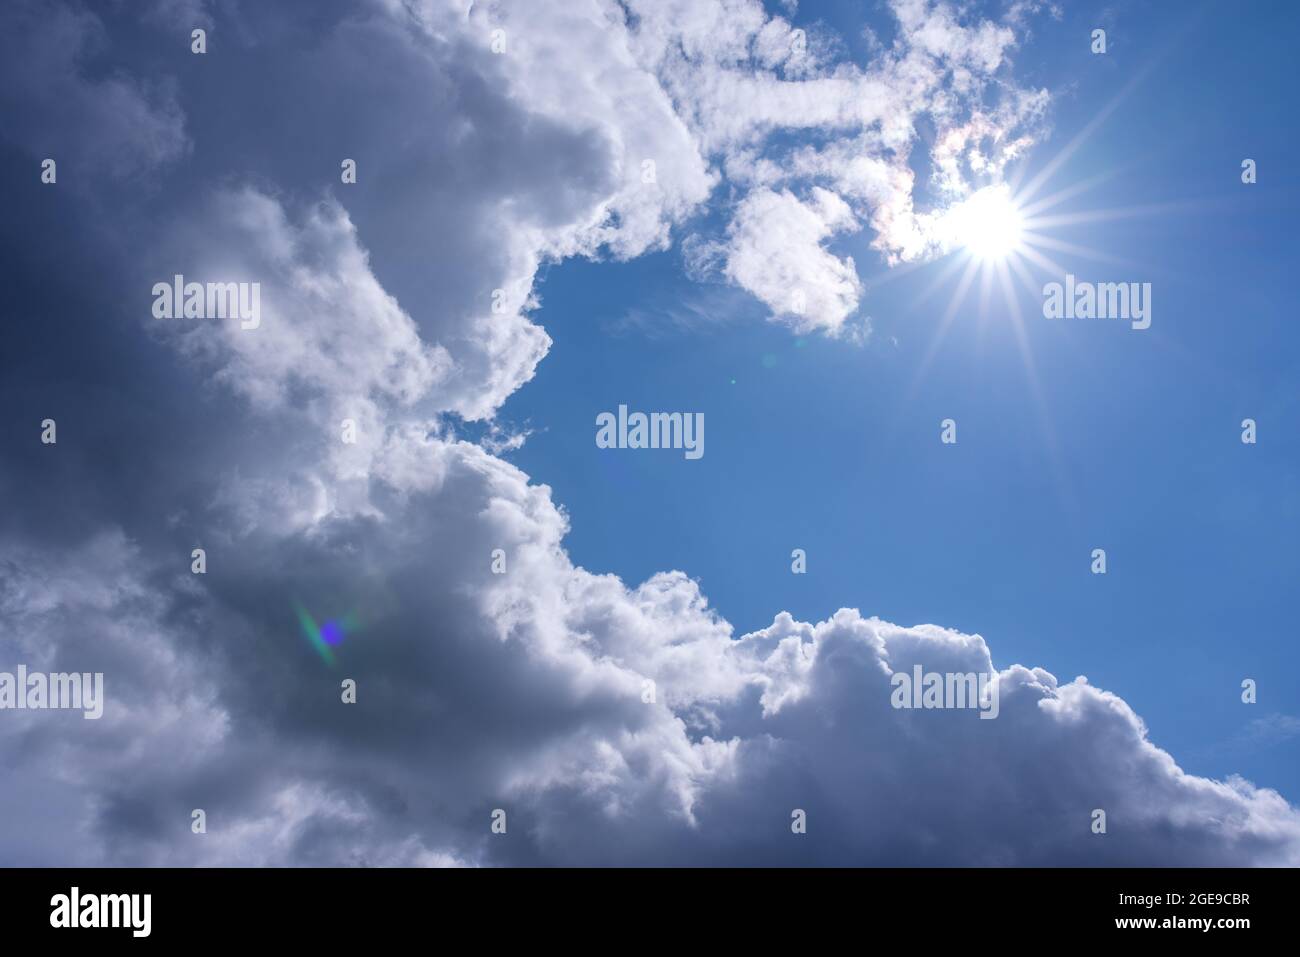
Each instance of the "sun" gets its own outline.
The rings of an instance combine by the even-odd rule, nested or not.
[[[997,184],[980,189],[951,210],[954,238],[975,259],[985,262],[1000,262],[1022,248],[1024,220],[1007,184]]]

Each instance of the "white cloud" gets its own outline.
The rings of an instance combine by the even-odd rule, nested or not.
[[[660,247],[714,185],[705,157],[720,157],[741,191],[717,254],[729,277],[778,312],[806,285],[806,311],[791,320],[834,332],[856,308],[861,291],[852,260],[827,252],[826,243],[868,221],[887,258],[927,255],[942,209],[916,214],[907,155],[922,110],[943,121],[937,168],[948,192],[995,164],[1022,113],[967,115],[967,99],[1003,64],[1013,38],[997,24],[963,25],[951,6],[896,3],[901,35],[875,66],[849,67],[780,58],[789,29],[752,2],[630,5],[638,18],[625,32],[616,7],[601,4],[421,5],[414,30],[405,4],[390,4],[391,21],[341,25],[329,44],[381,53],[394,72],[435,89],[428,130],[410,134],[410,152],[387,159],[386,193],[400,210],[367,236],[364,199],[312,206],[258,187],[224,190],[143,266],[151,281],[171,276],[167,254],[216,279],[264,282],[262,327],[206,326],[170,342],[195,357],[218,399],[202,407],[229,457],[217,475],[174,454],[163,436],[139,453],[172,465],[147,472],[149,505],[172,516],[162,531],[108,497],[99,533],[81,542],[0,543],[0,610],[14,627],[5,655],[106,672],[109,706],[96,737],[32,716],[0,723],[0,755],[63,824],[44,848],[11,828],[0,833],[0,856],[54,863],[672,863],[1223,864],[1300,862],[1300,813],[1273,791],[1185,775],[1118,696],[1032,668],[1002,667],[1000,715],[892,709],[893,670],[988,671],[994,664],[983,638],[928,625],[905,629],[846,609],[819,623],[779,614],[771,626],[738,639],[684,571],[663,572],[636,586],[575,566],[562,546],[569,520],[548,489],[482,446],[457,439],[447,413],[487,418],[531,376],[550,342],[530,317],[539,265],[562,255],[632,255]],[[340,703],[338,679],[297,632],[295,601],[321,615],[355,614],[360,624],[339,652],[359,687],[357,705]],[[430,298],[397,295],[375,270],[390,228],[418,244],[415,261],[433,275]],[[816,127],[833,135],[820,148],[771,149],[760,140],[771,129]],[[400,174],[434,161],[450,186],[420,191]],[[358,418],[363,440],[345,449],[334,431],[346,412]],[[510,812],[511,840],[487,838],[490,808]],[[789,812],[809,811],[807,840],[791,850]],[[208,547],[208,574],[187,573],[192,542]],[[188,833],[192,807],[208,810],[206,840]],[[6,795],[8,816],[33,817],[27,797]],[[1089,832],[1091,809],[1107,810],[1109,833]],[[508,54],[489,51],[491,27],[505,28]],[[175,387],[173,370],[132,369]],[[491,312],[492,289],[507,291],[507,311]],[[643,159],[656,159],[656,183],[641,181]],[[491,572],[492,550],[505,552],[508,573]]]
[[[789,862],[789,810],[807,809],[811,823],[801,862],[913,864],[1293,864],[1300,860],[1300,814],[1273,791],[1190,776],[1147,740],[1145,727],[1122,700],[1079,679],[1063,685],[1043,669],[1002,668],[999,717],[982,721],[974,711],[892,709],[892,671],[989,672],[994,666],[984,639],[932,626],[903,628],[844,609],[823,623],[798,622],[783,612],[770,627],[735,640],[690,580],[677,573],[656,576],[636,589],[572,566],[558,544],[566,526],[545,488],[473,446],[460,442],[440,448],[446,467],[440,488],[391,507],[379,524],[325,520],[309,539],[250,533],[210,556],[214,568],[238,558],[239,568],[190,595],[183,620],[164,611],[140,551],[113,537],[71,555],[9,554],[4,611],[36,648],[82,662],[94,646],[107,674],[109,704],[101,737],[67,736],[45,721],[5,726],[4,751],[35,790],[81,794],[95,853],[123,863],[499,863],[537,859],[558,863]],[[316,604],[333,594],[356,600],[359,567],[383,579],[386,604],[345,652],[362,701],[353,712],[337,702],[337,675],[323,669],[266,599],[304,593]],[[521,836],[516,844],[485,843],[488,808],[506,807]],[[187,837],[190,807],[209,813],[207,840]],[[489,545],[506,549],[510,574],[493,577],[486,558]],[[49,852],[86,861],[87,846],[60,841]],[[435,794],[445,813],[393,813],[422,805]],[[1089,831],[1094,808],[1107,811],[1108,834]],[[646,677],[656,682],[656,701],[642,700]]]
[[[944,252],[937,230],[950,204],[983,183],[999,180],[1006,165],[1031,146],[1046,103],[1046,92],[1019,89],[1001,75],[1016,38],[1010,26],[985,20],[966,22],[952,5],[924,0],[900,0],[890,5],[899,29],[892,47],[879,50],[865,66],[842,62],[812,63],[796,77],[776,70],[773,51],[792,42],[792,27],[781,17],[768,18],[759,3],[742,1],[683,3],[634,3],[634,46],[642,62],[658,74],[709,155],[719,159],[731,185],[760,189],[826,187],[850,203],[855,217],[875,231],[871,243],[890,265]],[[920,120],[928,118],[937,128],[929,211],[918,212],[917,182],[910,162]],[[834,331],[850,307],[843,293],[810,323]],[[819,148],[772,139],[772,134],[791,130],[816,130],[823,142]],[[777,317],[788,315],[784,296],[751,287],[734,275],[730,277],[770,306]],[[737,203],[737,218],[771,202],[761,194]]]
[[[460,34],[478,53],[485,73],[500,73],[515,103],[525,110],[599,138],[607,147],[607,167],[603,172],[607,192],[575,218],[556,227],[534,221],[531,236],[542,256],[595,255],[603,250],[623,259],[667,246],[669,227],[703,202],[715,182],[685,124],[679,119],[665,90],[634,58],[618,6],[593,0],[537,0],[528,4],[478,3],[463,17],[464,4],[448,2],[416,4],[415,21],[430,35]],[[512,229],[528,228],[527,210],[513,210]],[[495,31],[501,31],[503,53],[491,52]],[[404,16],[404,4],[388,3],[399,17]]]
[[[177,247],[186,242],[198,249],[180,251],[193,277],[213,277],[207,281],[259,283],[260,316],[254,329],[237,320],[164,325],[163,330],[182,336],[182,348],[200,356],[220,355],[224,364],[217,378],[259,406],[284,406],[293,387],[330,401],[329,417],[384,398],[406,407],[430,393],[448,377],[452,360],[445,347],[423,343],[415,323],[377,283],[345,210],[333,203],[320,204],[306,213],[300,226],[290,223],[281,205],[268,195],[246,188],[215,195],[199,227],[187,227],[188,236],[170,236],[168,256],[177,257]]]
[[[838,331],[857,307],[861,289],[852,257],[837,258],[823,248],[826,240],[857,225],[849,206],[833,192],[815,186],[807,203],[788,193],[761,189],[750,192],[740,204],[729,227],[725,275],[765,303],[776,316],[786,318],[795,328]]]

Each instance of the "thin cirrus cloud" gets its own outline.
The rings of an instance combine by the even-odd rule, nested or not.
[[[1029,91],[980,107],[984,94],[1007,89],[1012,26],[962,20],[948,4],[895,3],[895,40],[867,69],[838,63],[832,36],[803,35],[755,3],[594,3],[334,5],[297,33],[254,4],[233,7],[223,35],[271,38],[224,96],[245,97],[242,126],[212,109],[211,92],[177,81],[175,101],[138,98],[147,127],[194,140],[150,153],[157,180],[146,197],[120,187],[86,204],[20,191],[3,249],[34,269],[13,278],[15,308],[42,320],[12,350],[2,392],[20,424],[5,423],[0,490],[23,490],[36,516],[0,520],[0,662],[105,673],[110,705],[97,723],[32,712],[0,723],[0,757],[22,789],[0,793],[0,856],[15,863],[337,864],[682,863],[1188,864],[1295,863],[1300,857],[1300,814],[1273,791],[1185,775],[1122,700],[1079,679],[1064,684],[1042,669],[1002,666],[999,720],[963,712],[894,710],[888,703],[893,672],[995,670],[985,639],[935,626],[900,627],[845,609],[736,636],[685,572],[665,571],[636,586],[573,564],[563,545],[569,519],[547,487],[457,431],[461,419],[486,419],[529,380],[550,347],[534,286],[541,265],[568,256],[629,258],[671,245],[674,230],[715,205],[724,215],[712,257],[730,281],[800,327],[841,330],[863,294],[851,261],[825,244],[867,226],[885,262],[927,255],[932,221],[917,212],[909,160],[922,114],[950,130],[932,164],[951,202],[1030,140],[1043,98]],[[147,312],[151,282],[216,270],[263,282],[262,326],[162,324]],[[294,629],[295,602],[321,616],[351,615],[359,627],[338,651],[359,688],[356,705],[338,705],[339,680]],[[139,163],[137,148],[55,111],[67,155]],[[143,78],[88,79],[70,59],[41,65],[17,47],[8,71],[58,70],[91,103],[111,88],[146,90]],[[44,147],[27,126],[5,125],[4,176],[19,178]],[[103,34],[150,47],[171,36],[122,12]],[[359,185],[331,191],[338,156],[342,130],[359,154]],[[30,442],[28,426],[54,408],[61,425],[56,460]],[[80,283],[50,285],[48,263],[79,262]],[[786,315],[780,290],[809,283],[805,312]],[[774,131],[825,131],[820,146],[785,146]],[[340,447],[335,429],[344,416],[357,420],[362,441]],[[1093,808],[1107,808],[1111,836],[1098,842],[1088,827]],[[791,844],[790,809],[808,811],[807,840]],[[508,840],[487,833],[493,808],[510,812]],[[43,28],[18,7],[4,17],[38,38]],[[190,834],[190,809],[206,809],[209,833]],[[207,575],[189,574],[195,544],[208,553]],[[60,180],[59,191],[86,196],[94,183]],[[505,29],[506,55],[490,52],[492,27]],[[65,22],[90,23],[94,15],[64,4]],[[492,550],[507,555],[508,574],[491,573]],[[305,88],[331,108],[301,109]],[[792,241],[771,248],[777,225]],[[120,62],[150,62],[131,48]]]

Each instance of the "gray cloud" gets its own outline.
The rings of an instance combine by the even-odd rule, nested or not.
[[[6,9],[4,34],[0,37],[0,113],[6,117],[6,136],[27,148],[35,159],[54,158],[63,169],[64,183],[106,175],[118,179],[147,173],[182,156],[189,147],[184,117],[171,82],[135,77],[111,52],[104,23],[91,11],[75,6],[17,0]]]
[[[110,700],[101,722],[53,712],[0,715],[0,761],[22,788],[0,794],[0,856],[15,862],[145,864],[852,863],[1295,863],[1300,856],[1300,815],[1275,792],[1184,775],[1123,701],[1080,680],[1063,684],[1042,669],[1003,668],[1001,715],[891,709],[892,670],[992,670],[985,640],[932,626],[902,628],[843,609],[818,624],[779,615],[770,628],[737,638],[683,571],[664,572],[636,586],[573,565],[562,545],[568,521],[547,487],[456,432],[457,417],[486,418],[529,379],[551,343],[537,321],[534,278],[542,263],[571,255],[629,257],[662,247],[709,196],[719,174],[705,160],[794,117],[723,115],[739,49],[764,65],[751,99],[767,111],[815,105],[809,124],[836,129],[864,78],[817,64],[780,55],[787,33],[751,3],[684,7],[672,31],[647,8],[631,30],[613,5],[557,5],[547,14],[475,4],[475,13],[435,4],[322,7],[300,26],[250,4],[213,28],[231,67],[220,90],[192,71],[150,79],[177,99],[139,97],[119,126],[81,86],[76,95],[112,131],[63,146],[83,163],[101,150],[158,170],[150,190],[111,189],[82,205],[34,182],[38,127],[4,123],[0,175],[20,185],[0,240],[13,275],[5,360],[0,491],[27,507],[0,517],[0,663],[104,672]],[[150,317],[150,285],[173,275],[263,282],[263,325],[163,323]],[[1010,39],[998,26],[959,31],[947,7],[899,6],[923,50],[985,71],[1000,66]],[[48,35],[23,6],[4,16],[42,40],[13,50],[6,69],[29,78],[45,39],[88,35],[84,11],[59,5]],[[332,668],[312,649],[297,622],[297,604],[321,618],[355,616]],[[913,115],[916,92],[877,88],[871,121]],[[176,131],[184,102],[195,146],[133,129]],[[158,34],[144,34],[119,60],[144,61]],[[336,186],[341,158],[358,159],[358,185]],[[709,79],[692,107],[678,96],[687,76]],[[491,53],[488,27],[503,23],[511,56]],[[39,445],[37,422],[58,418],[59,445]],[[207,550],[208,574],[190,575],[190,549]],[[493,808],[508,811],[508,835],[488,833]],[[808,811],[808,835],[790,834],[791,809]],[[339,442],[340,418],[358,421],[358,443]],[[1091,809],[1107,810],[1109,833],[1089,833]],[[358,681],[357,704],[339,703],[342,678]],[[207,811],[208,834],[190,834],[191,809]],[[492,574],[492,550],[505,551],[508,573]],[[492,312],[492,290],[505,290],[506,312]],[[654,184],[643,182],[643,160],[656,159]]]

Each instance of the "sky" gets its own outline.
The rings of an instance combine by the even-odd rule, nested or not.
[[[1296,212],[1293,43],[1300,13],[1283,5],[891,2],[876,4],[715,0],[253,4],[174,0],[105,5],[17,1],[0,13],[0,168],[10,213],[0,227],[7,322],[0,343],[0,493],[14,505],[0,517],[0,671],[103,673],[104,716],[0,707],[0,860],[11,864],[370,865],[1282,865],[1300,862],[1300,656],[1290,638],[1300,525],[1295,383],[1300,344],[1288,307]],[[1069,274],[1081,282],[1150,284],[1148,329],[1124,319],[1047,319],[1043,288]],[[704,451],[600,447],[596,418],[619,409],[703,415]],[[911,671],[999,674],[999,713],[895,707],[890,690]],[[259,284],[257,321],[157,316],[154,285],[193,281]],[[991,251],[992,218],[990,208],[1021,235]]]

